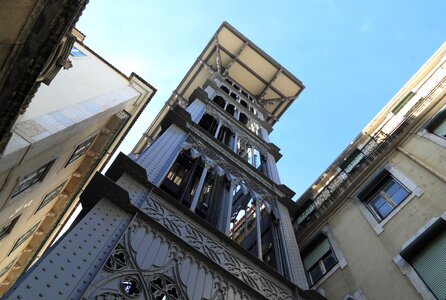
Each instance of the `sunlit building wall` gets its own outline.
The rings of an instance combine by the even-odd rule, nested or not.
[[[102,169],[139,115],[155,93],[155,89],[136,74],[126,76],[82,43],[85,36],[75,30],[71,34],[77,38],[64,67],[49,85],[41,85],[28,107],[18,118],[13,127],[12,135],[0,159],[0,293],[3,293],[30,264],[41,255],[50,244],[64,222],[79,202],[79,195],[94,173]]]

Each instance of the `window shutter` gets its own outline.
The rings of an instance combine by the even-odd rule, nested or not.
[[[415,256],[411,260],[411,264],[438,299],[446,299],[446,231],[443,231],[440,235],[431,242]]]
[[[304,264],[307,271],[308,270],[318,261],[330,250],[330,246],[329,242],[327,238],[324,238],[321,243],[312,250],[309,254],[305,256],[304,260]]]

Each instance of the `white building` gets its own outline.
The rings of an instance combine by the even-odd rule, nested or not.
[[[37,257],[50,245],[59,230],[61,225],[78,203],[78,196],[95,172],[100,171],[156,91],[153,87],[134,73],[127,77],[82,43],[85,36],[74,29],[76,41],[69,57],[72,67],[67,70],[63,70],[54,78],[49,86],[42,85],[24,113],[20,115],[13,128],[12,135],[0,160],[0,293],[4,292],[29,265]]]

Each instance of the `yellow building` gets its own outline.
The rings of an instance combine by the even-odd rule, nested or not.
[[[38,258],[53,241],[61,226],[78,203],[78,196],[95,173],[101,170],[144,108],[156,92],[154,88],[134,73],[129,76],[123,74],[83,44],[84,35],[74,29],[72,34],[77,38],[70,53],[68,70],[60,71],[49,86],[42,85],[30,103],[28,109],[20,115],[14,124],[11,137],[0,159],[0,293],[2,294],[30,264],[34,259]]]
[[[444,44],[404,86],[346,149],[298,200],[299,209],[295,215],[294,226],[309,285],[330,299],[446,299],[446,108],[446,44]]]

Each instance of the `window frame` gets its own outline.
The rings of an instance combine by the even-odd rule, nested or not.
[[[25,242],[31,237],[32,237],[38,228],[40,221],[39,221],[30,228],[16,240],[8,253],[8,257],[10,255],[17,249]]]
[[[425,126],[425,129],[429,131],[430,133],[435,135],[443,139],[446,139],[446,135],[442,136],[434,132],[439,127],[444,124],[446,125],[446,107],[444,107],[438,111]]]
[[[415,197],[419,197],[423,194],[423,190],[419,187],[401,172],[392,165],[388,164],[379,170],[367,181],[362,186],[355,195],[354,200],[361,212],[372,227],[378,236],[380,234],[384,231],[384,225],[390,221],[395,215]],[[404,187],[409,193],[392,211],[379,221],[369,207],[369,205],[359,196],[364,193],[367,194],[367,190],[371,189],[372,187],[380,177],[385,176],[386,172],[396,181]]]
[[[14,264],[17,258],[15,258],[11,260],[8,265],[5,266],[0,272],[0,279],[4,276],[10,271]]]
[[[47,193],[46,193],[36,210],[34,214],[35,214],[51,202],[59,196],[65,186],[68,181],[68,179],[66,179],[63,181],[52,189],[52,190]],[[53,191],[54,192],[56,191],[58,192],[54,194]],[[50,196],[50,194],[53,194],[53,195]]]
[[[446,123],[446,106],[445,106],[439,110],[425,125],[418,133],[418,135],[444,148],[446,148],[446,136],[441,136],[433,132],[436,128],[438,128],[441,124]]]
[[[325,271],[321,277],[314,282],[309,272],[316,264],[314,264],[307,270],[304,264],[304,269],[308,283],[311,288],[317,288],[324,282],[334,273],[339,269],[343,269],[348,265],[334,237],[332,232],[328,226],[324,226],[318,234],[309,242],[305,248],[312,247],[311,243],[318,239],[325,239],[329,242],[330,251],[326,252],[317,262],[320,267],[322,264]],[[330,268],[326,270],[326,266],[322,262],[324,258],[329,253],[331,253],[336,261],[334,265]],[[301,251],[302,262],[305,257],[304,253],[305,251]],[[319,245],[316,241],[316,246]]]
[[[67,161],[65,165],[65,168],[69,165],[81,158],[82,156],[86,154],[93,144],[96,139],[97,135],[98,134],[95,134],[84,140],[81,143],[77,144],[69,159]],[[83,147],[79,152],[78,150],[82,147]],[[87,145],[86,148],[82,146]]]
[[[5,237],[12,231],[14,227],[21,215],[18,215],[13,218],[9,220],[1,225],[0,226],[0,240],[1,240]],[[1,232],[3,228],[5,228],[5,227],[7,228],[3,231],[4,233],[2,234]]]
[[[87,56],[86,54],[77,47],[74,45],[73,45],[70,51],[70,56],[74,58],[82,58]],[[75,53],[80,53],[78,54],[73,54]],[[74,52],[72,51],[75,50]]]
[[[35,170],[33,172],[29,173],[24,176],[19,176],[17,182],[14,187],[12,192],[11,193],[10,199],[14,198],[18,196],[31,187],[38,183],[43,181],[54,163],[56,159],[52,159],[52,160],[39,167]],[[24,183],[26,182],[30,182],[30,183],[26,185]]]
[[[381,183],[382,187],[372,195],[367,197],[367,199],[361,199],[366,206],[378,222],[380,223],[410,195],[411,191],[400,182],[389,174],[390,179],[385,179],[384,178],[385,182]],[[392,198],[395,192],[390,195],[385,191],[392,183],[398,184],[398,190],[402,189],[407,193],[402,200],[398,203]],[[383,199],[385,203],[389,205],[393,209],[384,216],[378,208],[373,204],[376,203],[379,198]]]

